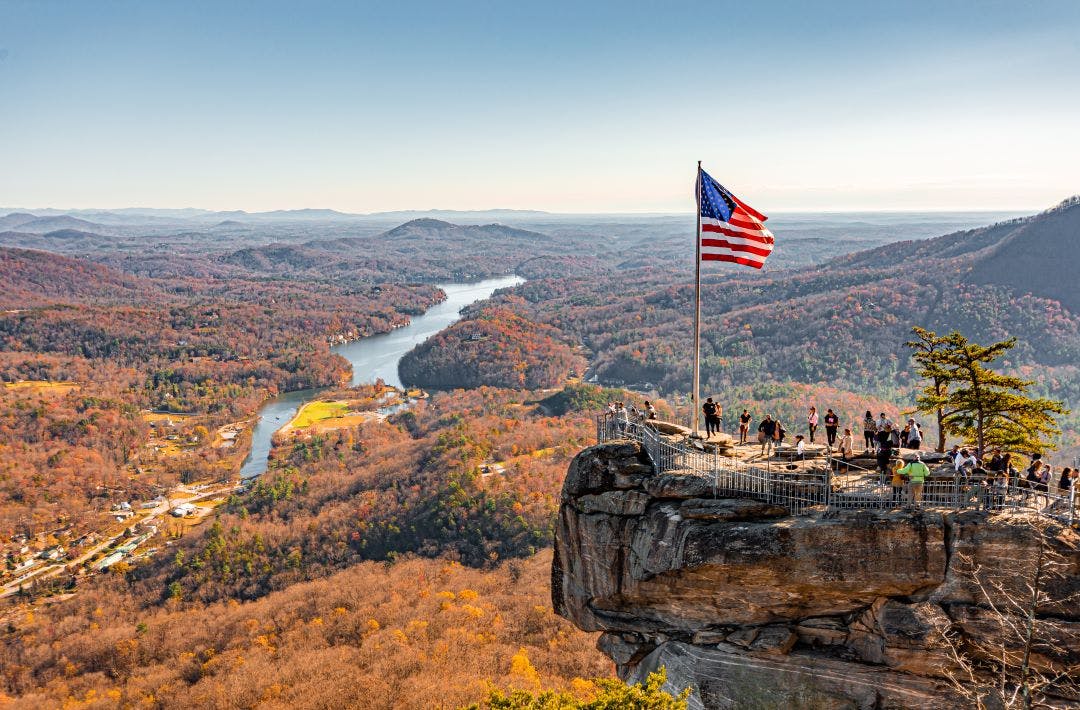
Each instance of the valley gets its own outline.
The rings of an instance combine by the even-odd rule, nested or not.
[[[234,702],[284,706],[309,691],[313,680],[285,671],[290,664],[320,664],[323,687],[347,694],[343,679],[378,685],[390,708],[405,697],[431,708],[437,698],[464,705],[483,697],[485,685],[590,693],[587,678],[612,672],[594,639],[553,614],[546,579],[563,475],[575,453],[594,441],[594,414],[616,398],[638,406],[650,398],[663,418],[686,420],[691,274],[674,223],[658,218],[577,221],[529,215],[521,226],[454,224],[428,218],[379,228],[324,222],[252,224],[245,245],[227,249],[214,229],[195,225],[174,248],[145,248],[133,235],[64,243],[64,256],[0,245],[6,278],[0,286],[0,452],[0,537],[6,556],[2,689],[22,705],[145,699],[175,707]],[[1043,216],[877,247],[882,234],[929,237],[924,219],[893,230],[849,220],[852,238],[820,250],[817,233],[844,221],[836,216],[777,247],[776,265],[757,275],[718,267],[704,279],[703,383],[724,407],[726,423],[745,406],[796,425],[810,403],[832,407],[854,427],[865,408],[899,417],[910,407],[917,383],[906,362],[910,324],[953,326],[974,337],[1021,336],[1007,367],[1036,381],[1038,390],[1075,403],[1080,380],[1074,366],[1080,324],[1064,292],[985,282],[997,253],[1017,239],[1069,240],[1080,211],[1068,202]],[[212,633],[176,634],[222,614],[231,619]],[[1058,461],[1072,454],[1077,428],[1067,418]],[[20,565],[59,548],[65,551],[29,570]],[[379,654],[416,660],[388,670]],[[438,690],[422,680],[434,671],[448,678]],[[417,245],[438,242],[438,254]]]

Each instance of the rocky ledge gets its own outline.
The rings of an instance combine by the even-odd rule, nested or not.
[[[667,668],[670,689],[693,687],[692,708],[955,708],[971,706],[953,679],[1016,648],[1024,641],[1010,634],[1006,597],[1030,598],[1028,572],[1040,554],[1055,553],[1064,564],[1039,581],[1046,595],[1037,605],[1037,640],[1032,646],[1033,665],[1049,674],[1080,671],[1080,566],[1075,532],[972,511],[814,512],[794,517],[784,508],[753,499],[713,499],[711,479],[691,472],[657,473],[647,454],[637,443],[615,442],[589,448],[574,458],[563,486],[552,575],[554,609],[584,630],[604,631],[597,645],[615,661],[620,677],[637,682],[661,665]],[[1050,706],[1080,707],[1068,689],[1048,687]]]

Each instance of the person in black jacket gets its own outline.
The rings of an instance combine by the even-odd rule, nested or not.
[[[758,428],[759,436],[762,445],[761,454],[766,455],[772,453],[773,441],[776,431],[776,422],[767,413]]]
[[[839,422],[839,418],[830,407],[824,417],[824,425],[826,430],[827,440],[827,445],[833,448],[836,444],[837,433]]]
[[[887,424],[877,433],[878,451],[876,460],[879,470],[883,473],[888,473],[890,460],[892,456],[893,442],[893,433],[891,424]]]
[[[720,419],[719,414],[720,410],[717,404],[714,402],[712,397],[708,397],[706,402],[701,406],[705,416],[706,434],[707,439],[714,433],[720,433]]]

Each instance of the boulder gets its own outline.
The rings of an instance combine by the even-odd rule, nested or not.
[[[750,708],[825,710],[955,710],[969,706],[943,681],[893,672],[885,667],[847,662],[839,659],[794,651],[788,654],[757,653],[735,646],[703,647],[677,641],[667,641],[645,656],[624,678],[627,682],[638,683],[660,667],[666,668],[667,680],[665,691],[675,694],[688,687],[692,690],[688,702],[689,710],[743,710]]]
[[[788,510],[780,506],[750,499],[735,499],[731,498],[709,499],[694,498],[686,500],[679,505],[678,514],[683,518],[702,520],[724,520],[729,521],[762,519],[789,516]]]
[[[643,484],[650,496],[659,499],[675,499],[700,498],[713,495],[715,480],[713,476],[690,470],[675,470],[649,477]]]
[[[623,516],[630,515],[634,516],[641,515],[650,499],[649,495],[639,490],[617,490],[598,494],[587,494],[573,500],[574,507],[583,514],[600,513]]]

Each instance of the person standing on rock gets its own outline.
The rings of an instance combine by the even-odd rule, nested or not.
[[[818,427],[819,419],[817,411],[815,406],[811,406],[807,417],[809,437],[810,443],[814,443],[815,439],[815,433]]]
[[[827,438],[827,443],[830,448],[835,447],[839,422],[839,418],[830,407],[824,417],[824,422]]]
[[[905,475],[902,471],[904,464],[902,460],[898,459],[893,466],[891,479],[892,499],[891,499],[894,506],[898,507],[902,505],[904,501],[904,490],[907,483]]]
[[[870,410],[867,410],[863,421],[864,447],[865,452],[876,451],[876,437],[877,429],[876,422]]]
[[[629,415],[622,401],[616,401],[615,406],[614,417],[616,428],[620,436],[625,435],[629,424]]]
[[[774,434],[775,445],[777,448],[781,446],[786,435],[786,429],[778,418],[775,422],[775,436]]]
[[[705,416],[706,434],[706,438],[711,437],[713,433],[720,433],[719,406],[714,402],[712,397],[708,397],[706,401],[701,407]]]
[[[759,440],[761,443],[761,455],[763,456],[771,454],[777,426],[777,422],[773,420],[769,414],[766,414],[758,428]]]
[[[913,419],[909,419],[908,423],[910,427],[907,444],[907,448],[917,450],[921,449],[922,441],[922,432],[917,422]]]
[[[925,482],[926,479],[929,475],[929,469],[921,459],[921,454],[915,453],[915,460],[900,469],[900,473],[908,477],[911,503],[917,507],[921,504]]]
[[[1072,468],[1066,467],[1062,469],[1062,472],[1057,485],[1057,494],[1067,499],[1070,493]]]
[[[751,416],[746,408],[745,408],[739,418],[740,426],[740,439],[739,444],[746,444],[747,440],[749,427],[751,420]]]
[[[853,437],[851,429],[845,427],[844,433],[840,440],[839,449],[842,458],[845,462],[853,457]]]
[[[876,461],[879,469],[883,474],[888,472],[889,464],[892,454],[892,426],[887,424],[877,434],[877,441],[878,445]]]

